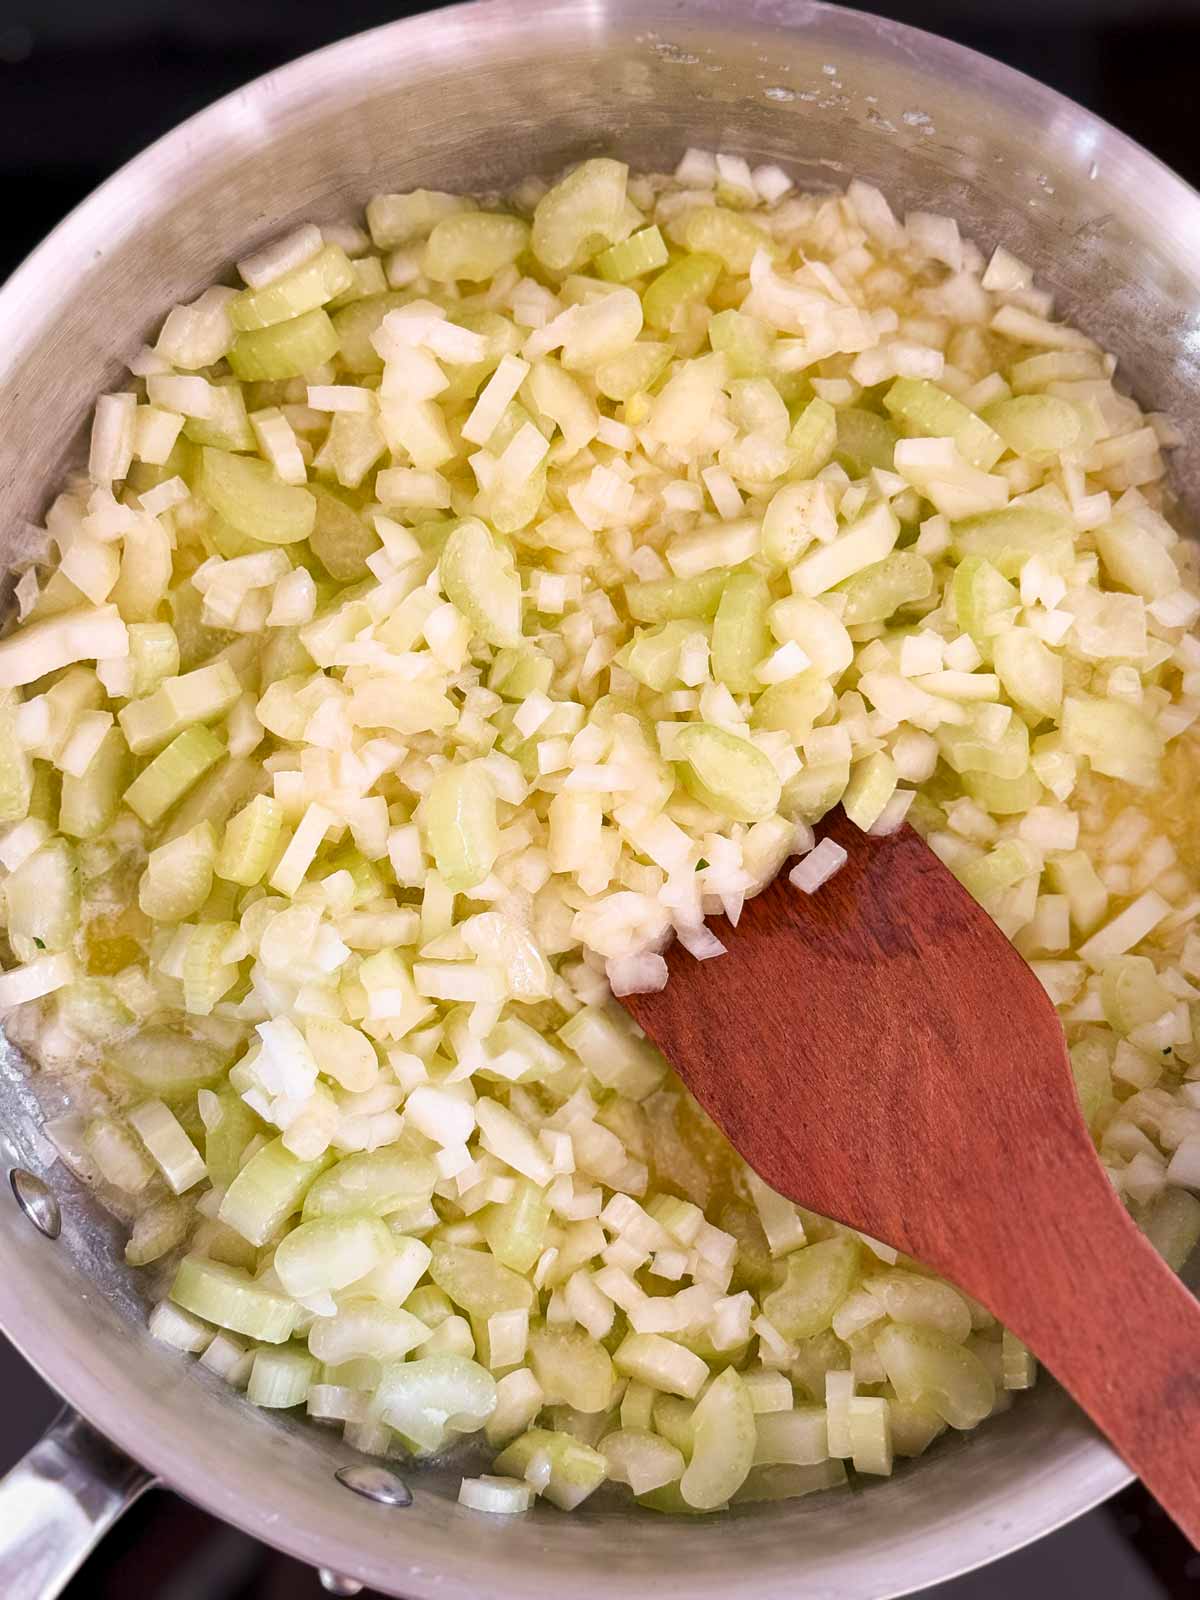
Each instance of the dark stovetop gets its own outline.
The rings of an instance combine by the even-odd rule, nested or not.
[[[86,193],[145,144],[224,92],[309,49],[420,7],[386,0],[159,0],[0,0],[0,182],[5,199],[0,278]],[[884,0],[861,7],[932,29],[1007,61],[1080,100],[1149,147],[1193,182],[1200,182],[1200,146],[1195,139],[1195,82],[1200,60],[1200,0]],[[167,1494],[145,1496],[67,1590],[70,1600],[298,1600],[320,1594],[316,1576]],[[1200,1562],[1139,1487],[1073,1525],[992,1567],[927,1592],[931,1600],[1066,1600],[1162,1600],[1200,1591]],[[9,1347],[0,1339],[0,1384],[8,1419],[0,1435],[0,1470],[19,1457],[54,1413],[56,1400]]]

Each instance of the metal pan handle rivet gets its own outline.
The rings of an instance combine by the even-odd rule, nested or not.
[[[43,1179],[23,1168],[11,1168],[9,1175],[10,1187],[19,1207],[28,1220],[48,1239],[55,1240],[60,1236],[62,1228],[61,1212],[57,1198]]]

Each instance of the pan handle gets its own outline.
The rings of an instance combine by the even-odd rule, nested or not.
[[[97,1432],[75,1412],[66,1407],[27,1455],[0,1482],[0,1594],[7,1600],[54,1600],[110,1526],[156,1479]]]

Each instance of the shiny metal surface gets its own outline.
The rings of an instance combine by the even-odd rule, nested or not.
[[[643,168],[670,168],[688,143],[785,163],[804,186],[839,186],[856,172],[881,184],[899,204],[951,210],[985,249],[1000,241],[1033,263],[1063,309],[1114,350],[1139,397],[1185,417],[1200,374],[1200,198],[1150,156],[1076,106],[1001,66],[902,26],[802,0],[548,0],[491,0],[365,34],[272,74],[179,128],[110,181],[63,225],[0,294],[0,548],[11,549],[70,459],[86,412],[170,306],[228,272],[231,260],[302,218],[344,217],[380,189],[428,186],[486,189],[606,149]],[[750,1583],[758,1600],[885,1600],[965,1570],[1046,1532],[1121,1486],[1128,1474],[1049,1384],[968,1440],[952,1440],[862,1494],[820,1497],[681,1524],[592,1502],[570,1518],[541,1507],[525,1518],[482,1519],[456,1506],[457,1471],[412,1473],[413,1505],[402,1513],[337,1489],[331,1471],[354,1457],[327,1433],[248,1409],[211,1376],[149,1339],[140,1321],[145,1285],[121,1266],[116,1230],[48,1157],[28,1090],[10,1059],[0,1063],[0,1157],[48,1177],[63,1205],[63,1239],[53,1247],[35,1235],[7,1192],[0,1194],[0,1323],[48,1379],[110,1438],[205,1508],[309,1562],[412,1600],[636,1600],[708,1600]],[[1180,490],[1200,506],[1200,454],[1185,446],[1176,467]]]
[[[154,1482],[153,1477],[119,1451],[72,1411],[65,1410],[24,1460],[0,1481],[0,1593],[8,1600],[47,1600],[57,1594],[118,1517]]]
[[[9,1174],[9,1185],[12,1193],[25,1217],[46,1239],[55,1240],[60,1236],[62,1224],[60,1207],[52,1189],[45,1180],[24,1168],[14,1167]]]

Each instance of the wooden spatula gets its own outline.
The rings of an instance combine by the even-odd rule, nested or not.
[[[700,964],[676,944],[667,954],[671,980],[661,992],[627,996],[624,1003],[741,1155],[777,1192],[909,1253],[977,1298],[1046,1364],[1194,1543],[1200,1547],[1200,1306],[1137,1229],[1109,1184],[1081,1115],[1060,1022],[1038,980],[998,928],[909,827],[880,840],[862,835],[839,811],[821,830],[849,851],[841,871],[809,897],[781,878],[747,905],[736,928],[717,918],[712,925],[728,953]]]

